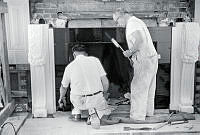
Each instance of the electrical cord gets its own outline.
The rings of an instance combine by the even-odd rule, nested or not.
[[[16,129],[15,128],[13,124],[14,123],[9,122],[5,122],[4,124],[0,126],[1,130],[0,128],[0,135],[4,135],[2,134],[1,134],[4,128],[7,124],[10,124],[11,125],[14,132],[14,135],[17,135]]]

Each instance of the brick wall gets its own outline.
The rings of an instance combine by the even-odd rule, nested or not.
[[[195,86],[194,91],[195,89],[194,93],[195,91],[194,101],[194,105],[196,105],[199,109],[200,107],[200,61],[197,61],[196,64],[196,69],[195,67],[196,72],[195,77]]]
[[[56,12],[59,11],[63,11],[66,15],[75,16],[75,18],[77,18],[83,16],[97,17],[101,18],[101,17],[105,18],[106,17],[111,18],[112,13],[113,9],[120,7],[124,7],[125,8],[130,12],[134,12],[139,16],[155,16],[162,17],[166,11],[167,13],[168,11],[168,17],[173,18],[182,17],[187,14],[186,13],[187,10],[190,11],[188,7],[190,6],[189,4],[189,0],[30,0],[30,5],[31,13],[37,13],[42,14],[45,19],[56,18]]]

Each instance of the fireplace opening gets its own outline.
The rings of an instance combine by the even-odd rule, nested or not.
[[[109,92],[111,97],[113,98],[117,98],[121,96],[127,92],[130,92],[130,88],[129,88],[131,80],[131,71],[132,69],[128,59],[123,56],[122,52],[111,43],[99,43],[95,44],[91,43],[85,43],[87,50],[89,56],[94,56],[98,58],[103,66],[105,71],[106,71],[109,82],[111,87],[117,87],[114,89],[115,88],[110,88],[108,92]],[[70,58],[72,58],[72,54],[70,52]]]
[[[116,48],[112,42],[104,35],[106,31],[111,37],[116,39],[117,41],[122,47],[125,51],[127,48],[127,44],[125,38],[125,32],[123,28],[66,28],[68,29],[55,28],[54,31],[55,53],[56,75],[55,73],[56,79],[56,102],[59,98],[59,90],[60,84],[64,70],[65,66],[73,60],[73,56],[71,50],[72,46],[78,43],[83,44],[87,46],[89,56],[94,56],[98,58],[101,62],[107,74],[110,84],[109,90],[110,98],[118,98],[122,96],[127,92],[130,92],[130,85],[132,77],[132,68],[127,58],[123,56],[122,51],[118,48]],[[169,93],[170,85],[169,81],[170,75],[170,63],[159,63],[157,78],[157,84],[155,102],[155,108],[161,109],[169,108]],[[159,42],[155,41],[154,44],[156,48],[159,46]],[[71,105],[69,98],[66,98],[69,105],[69,110]],[[69,97],[69,90],[67,96]]]
[[[69,57],[70,61],[73,60],[71,49],[72,46],[78,43],[83,44],[87,47],[87,51],[89,56],[94,56],[98,58],[101,62],[107,74],[107,76],[111,85],[108,92],[110,93],[110,97],[113,98],[117,98],[128,92],[130,92],[131,72],[132,69],[130,64],[127,58],[124,57],[122,52],[119,48],[115,47],[113,43],[105,36],[105,32],[109,34],[111,37],[116,39],[124,49],[127,49],[127,45],[125,42],[124,35],[122,36],[120,40],[116,38],[116,33],[117,30],[112,28],[103,29],[99,28],[91,29],[93,28],[81,28],[83,29],[78,28],[80,29],[70,29],[71,39],[70,37],[69,50]],[[122,31],[122,29],[118,30]]]

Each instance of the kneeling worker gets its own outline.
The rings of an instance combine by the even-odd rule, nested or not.
[[[65,100],[65,96],[67,89],[70,85],[71,90],[70,95],[70,100],[74,107],[72,111],[72,116],[76,116],[76,117],[81,114],[81,110],[88,110],[90,116],[89,117],[91,124],[94,128],[93,123],[97,124],[97,127],[101,126],[100,125],[100,121],[102,121],[103,116],[110,115],[111,111],[108,107],[107,103],[103,95],[107,91],[109,86],[109,82],[106,76],[106,73],[100,62],[98,58],[91,56],[87,56],[86,49],[84,45],[75,45],[72,49],[73,55],[75,59],[68,65],[66,66],[61,84],[60,91],[60,95],[59,104],[60,104]]]

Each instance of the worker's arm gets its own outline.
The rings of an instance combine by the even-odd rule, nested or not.
[[[65,97],[66,91],[67,93],[67,88],[69,87],[70,81],[70,77],[68,76],[70,76],[68,68],[66,67],[64,72],[62,82],[61,80],[60,93],[60,97],[58,103],[60,104],[66,102]]]
[[[109,93],[107,93],[109,86],[109,81],[107,77],[105,76],[107,75],[103,76],[102,75],[101,80],[103,87],[104,91],[103,89],[103,95],[106,100],[108,99]]]
[[[131,33],[128,37],[130,43],[132,44],[132,48],[128,48],[130,49],[123,52],[123,53],[125,57],[129,57],[133,55],[133,56],[137,54],[137,53],[140,49],[141,44],[145,41],[144,40],[142,34],[140,30],[136,30],[135,32]]]
[[[103,87],[104,91],[106,92],[108,90],[109,86],[109,82],[107,77],[105,76],[107,75],[103,76],[102,75],[101,80]]]
[[[64,85],[61,85],[60,90],[60,97],[58,101],[60,107],[64,106],[62,105],[66,106],[66,99],[65,95],[67,91],[67,88],[65,87],[62,86]]]
[[[65,97],[65,95],[67,91],[67,88],[65,87],[62,86],[64,85],[61,85],[60,90],[60,99],[66,98]]]

